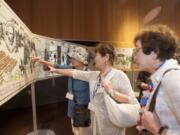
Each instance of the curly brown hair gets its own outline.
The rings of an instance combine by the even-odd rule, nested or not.
[[[134,42],[135,44],[138,40],[141,41],[143,53],[147,55],[149,55],[153,50],[156,54],[157,52],[157,58],[162,61],[164,61],[167,59],[173,58],[175,54],[175,51],[177,47],[178,42],[177,38],[178,39],[173,30],[171,30],[168,26],[164,25],[156,24],[158,25],[153,25],[146,28],[141,32],[137,34],[134,40]]]
[[[109,54],[109,62],[113,65],[115,57],[115,51],[113,45],[109,43],[106,43],[102,42],[104,43],[100,43],[96,46],[95,51],[96,54],[98,51],[101,56],[106,56],[104,55]]]

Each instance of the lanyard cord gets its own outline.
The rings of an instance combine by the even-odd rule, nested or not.
[[[142,95],[140,99],[140,103],[141,107],[147,106],[146,105],[150,97],[150,93],[151,95],[154,90],[154,85],[152,81],[152,79],[148,84],[148,88],[145,90],[144,90]],[[165,63],[161,63],[157,66],[157,70],[163,66],[164,64]],[[159,85],[158,85],[155,91],[154,93],[155,95],[156,91],[159,91],[157,89],[159,89]]]
[[[93,93],[92,94],[93,99],[94,98],[98,90],[101,85],[101,79],[102,81],[100,74],[99,74],[97,78],[99,80],[97,81],[96,82],[96,83],[94,87]],[[104,79],[112,70],[112,68],[105,74]]]
[[[100,73],[97,78],[98,80],[98,82],[97,80],[93,91],[92,96],[94,98],[96,94],[99,87],[100,87],[101,80]]]

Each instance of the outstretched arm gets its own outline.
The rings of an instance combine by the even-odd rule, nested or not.
[[[31,59],[32,62],[38,62],[47,66],[53,66],[53,64],[51,62],[43,60],[38,57],[32,56]]]
[[[73,73],[74,69],[58,69],[51,66],[48,66],[49,70],[52,72],[64,75],[64,76],[68,76],[72,77],[73,75]]]

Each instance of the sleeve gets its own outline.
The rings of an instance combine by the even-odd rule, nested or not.
[[[73,78],[75,79],[79,79],[80,80],[89,82],[91,78],[92,80],[92,76],[94,75],[94,72],[92,71],[87,71],[77,70],[73,70]]]
[[[180,82],[179,84],[180,78],[180,70],[176,70],[174,71],[172,73],[172,71],[168,73],[167,74],[162,81],[162,89],[164,90],[166,97],[166,101],[169,107],[176,118],[177,121],[180,127]],[[178,129],[174,127],[175,128],[172,128],[168,129],[168,131],[167,135],[180,135],[180,131],[179,127]]]
[[[72,66],[66,65],[56,64],[52,65],[55,67],[53,68],[66,69],[72,69]]]
[[[118,84],[118,86],[119,92],[120,92],[128,96],[129,102],[130,103],[135,104],[133,103],[138,103],[137,98],[136,100],[135,94],[131,86],[130,80],[129,80],[127,76],[124,72],[120,72],[117,77],[118,79],[116,83]]]

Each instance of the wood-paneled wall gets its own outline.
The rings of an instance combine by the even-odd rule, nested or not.
[[[65,39],[79,40],[98,41],[104,41],[117,42],[118,47],[133,47],[133,43],[132,43],[134,35],[138,32],[140,28],[144,27],[142,21],[146,14],[153,8],[161,5],[162,9],[158,16],[148,24],[161,23],[166,24],[175,29],[178,35],[180,36],[180,14],[178,14],[180,10],[180,0],[153,0],[149,1],[145,0],[23,0],[5,0],[28,26],[35,33],[56,38]]]
[[[32,11],[31,13],[32,9],[32,0],[4,0],[20,18],[28,27],[28,28],[32,29]]]
[[[149,1],[141,0],[141,2],[139,4],[139,15],[140,21],[139,21],[141,28],[145,26],[142,23],[143,17],[152,9],[158,6],[162,7],[161,8],[161,11],[154,20],[153,20],[147,25],[156,24],[165,24],[171,27],[176,32],[179,37],[180,35],[180,13],[180,0],[153,0]]]

